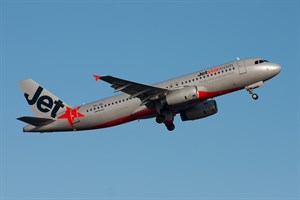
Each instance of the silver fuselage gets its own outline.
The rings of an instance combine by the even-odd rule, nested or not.
[[[199,98],[198,102],[193,102],[193,104],[204,101],[211,98],[225,94],[242,89],[250,85],[260,82],[264,82],[275,76],[280,72],[281,68],[277,63],[266,62],[255,64],[255,61],[263,59],[257,58],[251,58],[249,59],[241,59],[231,62],[206,69],[155,84],[153,85],[160,88],[165,88],[169,90],[174,90],[189,86],[196,86],[199,92]],[[78,111],[84,115],[84,117],[75,119],[74,123],[74,127],[70,127],[69,123],[65,120],[56,120],[55,122],[45,126],[37,127],[29,125],[24,128],[24,131],[44,132],[61,131],[84,130],[109,127],[124,123],[138,119],[142,119],[154,117],[157,114],[155,108],[144,105],[141,105],[141,100],[138,98],[133,98],[129,99],[129,94],[121,94],[80,106]],[[178,113],[181,108],[188,106],[189,105],[184,105],[174,108]]]

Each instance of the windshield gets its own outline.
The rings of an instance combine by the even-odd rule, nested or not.
[[[255,63],[256,64],[264,63],[265,62],[270,62],[266,60],[256,60]]]

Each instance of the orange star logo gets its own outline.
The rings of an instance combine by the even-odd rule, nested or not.
[[[69,107],[68,106],[66,112],[58,117],[58,119],[66,118],[71,126],[73,128],[74,128],[73,123],[75,118],[85,117],[84,116],[84,115],[77,111],[81,108],[79,107],[81,106],[77,107],[73,109]]]

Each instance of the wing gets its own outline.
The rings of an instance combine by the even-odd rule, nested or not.
[[[134,82],[118,78],[111,76],[103,76],[93,75],[95,78],[97,82],[99,79],[111,84],[111,87],[115,89],[115,92],[121,91],[130,95],[130,98],[138,97],[142,102],[142,104],[146,104],[150,101],[154,101],[163,97],[166,96],[169,90],[162,88],[152,86]]]

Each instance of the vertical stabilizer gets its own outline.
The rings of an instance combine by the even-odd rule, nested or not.
[[[40,85],[31,79],[26,79],[28,80],[23,80],[19,82],[19,85],[23,92],[25,98],[27,102],[31,108],[35,116],[38,117],[55,118],[57,117],[57,113],[59,113],[65,110],[70,105],[68,105],[60,99]]]

